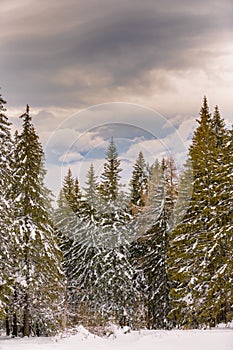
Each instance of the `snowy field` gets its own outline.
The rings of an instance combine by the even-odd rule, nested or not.
[[[121,330],[116,330],[114,336],[112,335],[107,339],[100,338],[91,334],[80,326],[79,331],[76,335],[65,338],[58,337],[54,338],[31,338],[13,339],[2,337],[0,337],[0,350],[66,350],[84,350],[97,349],[106,350],[110,349],[115,350],[125,349],[130,350],[196,350],[233,350],[233,329],[198,330],[190,330],[154,331],[142,331],[138,332],[134,331],[125,335]]]

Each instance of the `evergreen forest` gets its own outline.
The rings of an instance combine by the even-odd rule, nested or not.
[[[148,164],[141,150],[135,160],[127,189],[122,185],[121,164],[115,142],[111,139],[105,153],[102,175],[98,177],[92,163],[87,173],[85,186],[81,187],[78,179],[69,169],[64,179],[55,209],[52,204],[53,196],[45,183],[45,154],[32,120],[29,105],[21,116],[21,130],[12,135],[11,126],[6,107],[6,102],[0,94],[0,313],[1,328],[10,336],[49,336],[81,324],[94,332],[101,332],[110,322],[122,327],[128,325],[131,329],[165,329],[180,328],[185,329],[214,327],[220,323],[228,323],[233,319],[233,130],[226,127],[224,119],[221,115],[218,106],[210,113],[207,98],[204,98],[182,173],[178,173],[173,156],[155,160],[154,164]]]

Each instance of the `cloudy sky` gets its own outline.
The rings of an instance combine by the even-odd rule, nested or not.
[[[151,162],[157,154],[161,156],[168,152],[174,153],[178,160],[183,158],[184,152],[183,146],[188,146],[202,102],[203,96],[207,95],[211,111],[217,103],[228,125],[233,122],[232,94],[233,90],[233,5],[231,0],[209,0],[203,1],[169,0],[23,0],[1,0],[0,17],[1,21],[0,44],[0,61],[1,93],[8,103],[8,114],[15,127],[19,127],[18,115],[22,114],[27,103],[31,106],[31,111],[36,126],[46,151],[48,174],[48,184],[56,191],[67,167],[71,166],[74,172],[81,172],[80,168],[86,169],[92,160],[101,174],[101,158],[111,135],[115,138],[124,167],[125,177],[136,156],[139,149],[143,149]]]

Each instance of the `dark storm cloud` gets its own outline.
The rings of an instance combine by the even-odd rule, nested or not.
[[[182,71],[204,67],[209,64],[214,51],[215,55],[219,54],[216,42],[227,40],[232,28],[230,20],[232,12],[231,1],[201,1],[189,2],[185,0],[175,1],[114,1],[104,0],[92,1],[56,0],[44,1],[22,0],[20,6],[18,0],[4,2],[1,20],[4,33],[0,34],[1,46],[1,60],[0,73],[3,87],[9,97],[11,104],[24,104],[29,101],[34,105],[84,106],[132,92],[150,94],[150,90],[156,86],[159,91],[171,88],[165,76],[159,76],[160,71]]]

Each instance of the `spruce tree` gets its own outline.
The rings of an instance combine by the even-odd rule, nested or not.
[[[70,253],[70,249],[73,242],[76,229],[80,226],[81,199],[82,195],[80,189],[78,179],[73,177],[72,173],[69,168],[67,174],[64,179],[62,188],[59,194],[58,203],[58,207],[55,211],[55,218],[57,233],[60,243],[60,247],[63,253],[63,268],[69,281],[70,277]]]
[[[211,212],[209,232],[210,231],[209,239],[206,243],[207,258],[200,279],[199,285],[204,285],[205,294],[201,300],[200,310],[200,316],[207,322],[212,325],[222,322],[227,323],[232,315],[232,297],[230,284],[232,280],[232,261],[231,257],[233,253],[232,244],[232,206],[233,202],[231,193],[233,184],[232,179],[232,143],[229,137],[230,133],[226,128],[224,121],[221,117],[217,105],[211,122],[213,131],[213,135],[214,149],[209,151],[212,153],[213,172],[211,180],[212,184],[211,203]]]
[[[97,189],[98,185],[92,164],[87,175],[87,180],[82,199],[80,193],[77,179],[71,179],[71,173],[65,178],[62,191],[65,193],[69,187],[73,190],[67,192],[71,193],[76,192],[77,196],[69,195],[69,208],[77,208],[75,215],[68,209],[67,216],[60,206],[58,210],[63,218],[63,226],[66,220],[67,222],[66,226],[59,228],[63,232],[62,243],[62,247],[64,255],[64,265],[67,277],[69,302],[69,309],[70,315],[76,315],[69,318],[73,322],[77,322],[82,317],[87,317],[88,311],[92,306],[90,303],[92,296],[92,285],[95,279],[94,275],[95,271],[93,268],[93,256],[95,252],[97,241],[96,242],[98,232],[97,223],[98,194]],[[71,186],[67,186],[68,182]],[[86,324],[85,321],[81,320]]]
[[[210,119],[205,118],[205,114],[206,98],[202,110],[200,125],[194,136],[193,144],[190,148],[190,153],[194,167],[194,193],[199,197],[195,199],[198,201],[198,210],[196,210],[196,220],[195,224],[196,240],[194,247],[196,258],[193,265],[196,278],[193,288],[193,303],[195,310],[198,324],[202,324],[215,325],[218,317],[207,305],[206,298],[207,294],[212,304],[219,297],[212,293],[210,287],[211,281],[216,279],[216,274],[219,275],[215,267],[223,269],[224,253],[224,237],[218,239],[222,224],[218,220],[217,213],[222,204],[221,199],[223,192],[219,188],[218,183],[221,187],[221,177],[223,166],[223,161],[224,145],[226,141],[224,123],[219,114],[218,108],[216,108],[214,116]]]
[[[81,193],[79,186],[79,183],[77,178],[73,178],[72,174],[71,169],[68,169],[68,171],[67,175],[64,180],[63,187],[62,191],[67,202],[67,204],[74,213],[77,213],[80,207]]]
[[[91,164],[89,169],[87,175],[86,187],[84,187],[85,195],[85,199],[94,211],[95,209],[96,211],[96,206],[98,198],[98,194],[97,192],[98,188],[98,184],[97,177],[95,174],[95,172],[93,164]]]
[[[131,202],[133,206],[132,211],[137,213],[139,209],[145,205],[147,193],[148,179],[146,168],[146,163],[142,152],[140,151],[137,159],[135,164],[133,168],[132,177],[130,181],[130,192]]]
[[[63,290],[63,276],[61,266],[61,255],[57,245],[51,218],[52,209],[50,203],[50,193],[44,184],[44,178],[45,174],[44,165],[44,157],[43,150],[31,121],[31,118],[28,105],[26,111],[21,117],[23,120],[22,132],[18,135],[15,153],[18,157],[15,161],[13,174],[16,181],[14,192],[14,230],[18,243],[18,251],[15,257],[15,261],[17,268],[17,278],[15,282],[14,298],[12,300],[14,313],[17,313],[22,320],[22,324],[23,328],[22,332],[23,336],[29,336],[36,329],[40,329],[41,333],[48,334],[56,329],[59,325],[62,312]]]
[[[81,219],[80,215],[82,208],[82,196],[79,184],[78,178],[74,178],[70,169],[69,168],[67,174],[64,179],[62,188],[59,194],[58,203],[58,207],[55,211],[54,217],[55,219],[57,235],[59,239],[59,245],[63,256],[62,265],[65,273],[66,281],[66,302],[67,308],[65,317],[72,323],[71,315],[75,312],[77,304],[76,281],[73,271],[76,263],[73,258],[73,251],[74,244],[77,245],[77,249],[80,250],[80,241],[77,240],[77,233],[81,228]]]
[[[83,188],[84,196],[82,203],[81,218],[82,216],[82,229],[78,232],[77,232],[76,236],[82,244],[86,247],[97,247],[102,246],[102,242],[99,234],[98,233],[98,225],[101,219],[102,214],[100,209],[101,207],[101,202],[99,194],[99,186],[93,165],[91,164],[87,174],[86,182],[85,185],[87,185]]]
[[[0,282],[1,286],[0,291],[0,318],[7,313],[9,298],[12,290],[11,287],[13,276],[13,269],[12,252],[14,245],[14,237],[12,234],[12,222],[13,218],[11,194],[12,188],[12,173],[11,160],[13,152],[13,148],[10,130],[10,124],[6,115],[6,110],[5,106],[6,102],[0,94],[0,209],[1,213],[0,220],[0,244],[1,248],[0,255]],[[9,326],[7,322],[7,333],[9,333]]]
[[[68,219],[68,230],[72,239],[71,243],[68,248],[68,256],[65,251],[65,260],[67,264],[68,278],[68,285],[72,285],[72,291],[68,290],[69,294],[69,309],[71,314],[76,315],[72,317],[73,322],[83,321],[86,326],[92,326],[96,323],[106,322],[111,317],[117,322],[126,323],[126,318],[130,319],[133,305],[134,293],[132,281],[133,273],[132,267],[128,260],[128,247],[130,215],[128,212],[128,201],[123,200],[123,194],[120,189],[119,162],[115,145],[112,139],[106,153],[106,161],[104,165],[105,172],[103,173],[101,186],[99,185],[92,164],[88,172],[86,184],[84,188],[84,193],[77,216],[76,225],[72,225],[75,221]],[[74,197],[70,198],[69,205],[72,206]]]
[[[1,189],[6,191],[6,197],[7,195],[7,191],[11,182],[11,159],[13,151],[13,146],[11,137],[10,126],[11,125],[6,114],[6,110],[5,106],[6,102],[2,97],[1,93],[0,96],[0,133],[1,153],[0,164],[1,178],[0,176],[1,182]]]
[[[167,258],[169,276],[172,282],[170,293],[172,302],[172,306],[170,312],[169,317],[174,326],[180,327],[189,323],[190,316],[191,290],[191,284],[193,279],[192,272],[193,256],[190,246],[194,238],[192,228],[195,217],[195,212],[192,211],[192,202],[191,202],[193,190],[193,174],[192,163],[189,158],[184,165],[184,171],[179,180],[179,190],[178,188],[179,197],[174,212],[174,227],[169,236],[169,240],[168,259]]]
[[[102,181],[100,188],[101,198],[101,208],[102,214],[101,221],[99,225],[99,233],[102,240],[102,245],[95,256],[96,262],[99,267],[99,276],[96,280],[95,287],[97,297],[96,302],[99,308],[106,317],[112,317],[119,323],[125,323],[127,319],[132,321],[132,310],[136,300],[136,296],[133,283],[134,270],[129,260],[129,244],[132,239],[134,233],[131,226],[131,219],[129,211],[129,202],[121,190],[120,179],[120,162],[114,142],[112,138],[106,153],[104,167],[104,171],[101,177]]]
[[[167,191],[167,184],[165,176],[165,159],[161,164],[157,163],[153,168],[153,173],[149,182],[148,197],[145,207],[138,219],[139,229],[141,232],[141,236],[138,240],[142,247],[141,252],[141,256],[137,256],[137,265],[142,269],[144,282],[145,284],[144,289],[146,293],[146,300],[145,307],[147,310],[147,327],[150,329],[160,328],[161,329],[170,327],[169,323],[168,314],[170,310],[170,284],[167,271],[167,255],[168,245],[169,219],[171,212],[170,207],[172,199],[171,194],[171,190]]]
[[[205,245],[209,238],[208,236],[210,233],[208,229],[210,224],[211,190],[211,178],[213,169],[211,165],[211,156],[210,150],[213,149],[213,134],[211,124],[211,117],[206,97],[205,97],[200,114],[199,127],[195,130],[191,146],[189,149],[189,156],[193,166],[193,192],[189,207],[180,225],[176,227],[173,237],[175,243],[171,242],[171,250],[170,255],[173,256],[172,250],[177,246],[176,242],[181,240],[179,234],[183,235],[184,241],[186,245],[183,252],[182,245],[176,258],[175,271],[173,267],[173,278],[177,278],[179,291],[176,295],[181,294],[184,298],[180,301],[182,305],[182,310],[187,310],[184,304],[188,304],[189,308],[188,314],[183,315],[184,321],[194,327],[198,326],[200,321],[198,317],[201,297],[204,291],[203,286],[200,288],[198,275],[199,277],[205,263],[206,251]],[[180,279],[184,284],[179,284]],[[182,271],[181,276],[178,272]],[[178,234],[178,240],[176,238]]]
[[[226,149],[231,144],[227,142],[227,133],[217,107],[211,119],[206,97],[201,111],[201,117],[198,121],[199,125],[194,134],[189,151],[189,158],[193,168],[193,192],[186,213],[173,232],[169,252],[170,271],[173,281],[172,295],[173,299],[173,310],[170,317],[181,325],[188,325],[194,327],[202,325],[208,325],[212,326],[221,321],[226,321],[230,312],[231,295],[229,283],[233,278],[230,270],[231,260],[227,252],[232,253],[232,246],[228,243],[232,241],[230,227],[224,224],[230,216],[228,204],[231,204],[232,198],[226,190],[231,188],[229,158],[226,161]],[[188,168],[184,178],[188,179],[191,172]]]
[[[79,219],[80,214],[81,210],[82,200],[81,201],[82,196],[79,184],[78,178],[74,178],[70,169],[69,168],[67,174],[64,179],[62,188],[59,194],[58,203],[58,207],[55,212],[55,216],[56,224],[62,242],[71,240],[72,242],[74,233],[73,230],[76,226]],[[68,248],[62,247],[66,250]]]
[[[112,138],[107,149],[106,154],[106,160],[104,164],[104,170],[102,175],[101,178],[102,179],[100,189],[101,194],[104,200],[108,202],[113,202],[117,199],[119,192],[120,187],[119,180],[120,182],[120,177],[119,173],[123,170],[120,167],[120,161],[118,158],[118,154],[113,138]]]
[[[82,322],[87,326],[93,325],[95,323],[96,311],[96,307],[93,301],[95,298],[94,288],[93,287],[98,275],[97,271],[98,267],[95,263],[95,256],[101,243],[99,235],[99,226],[100,214],[98,213],[99,201],[98,184],[92,163],[87,174],[86,186],[83,190],[84,195],[81,206],[80,221],[80,225],[74,228],[73,235],[74,238],[70,250],[70,261],[72,282],[78,292],[76,294],[74,304],[77,316],[80,320]]]

